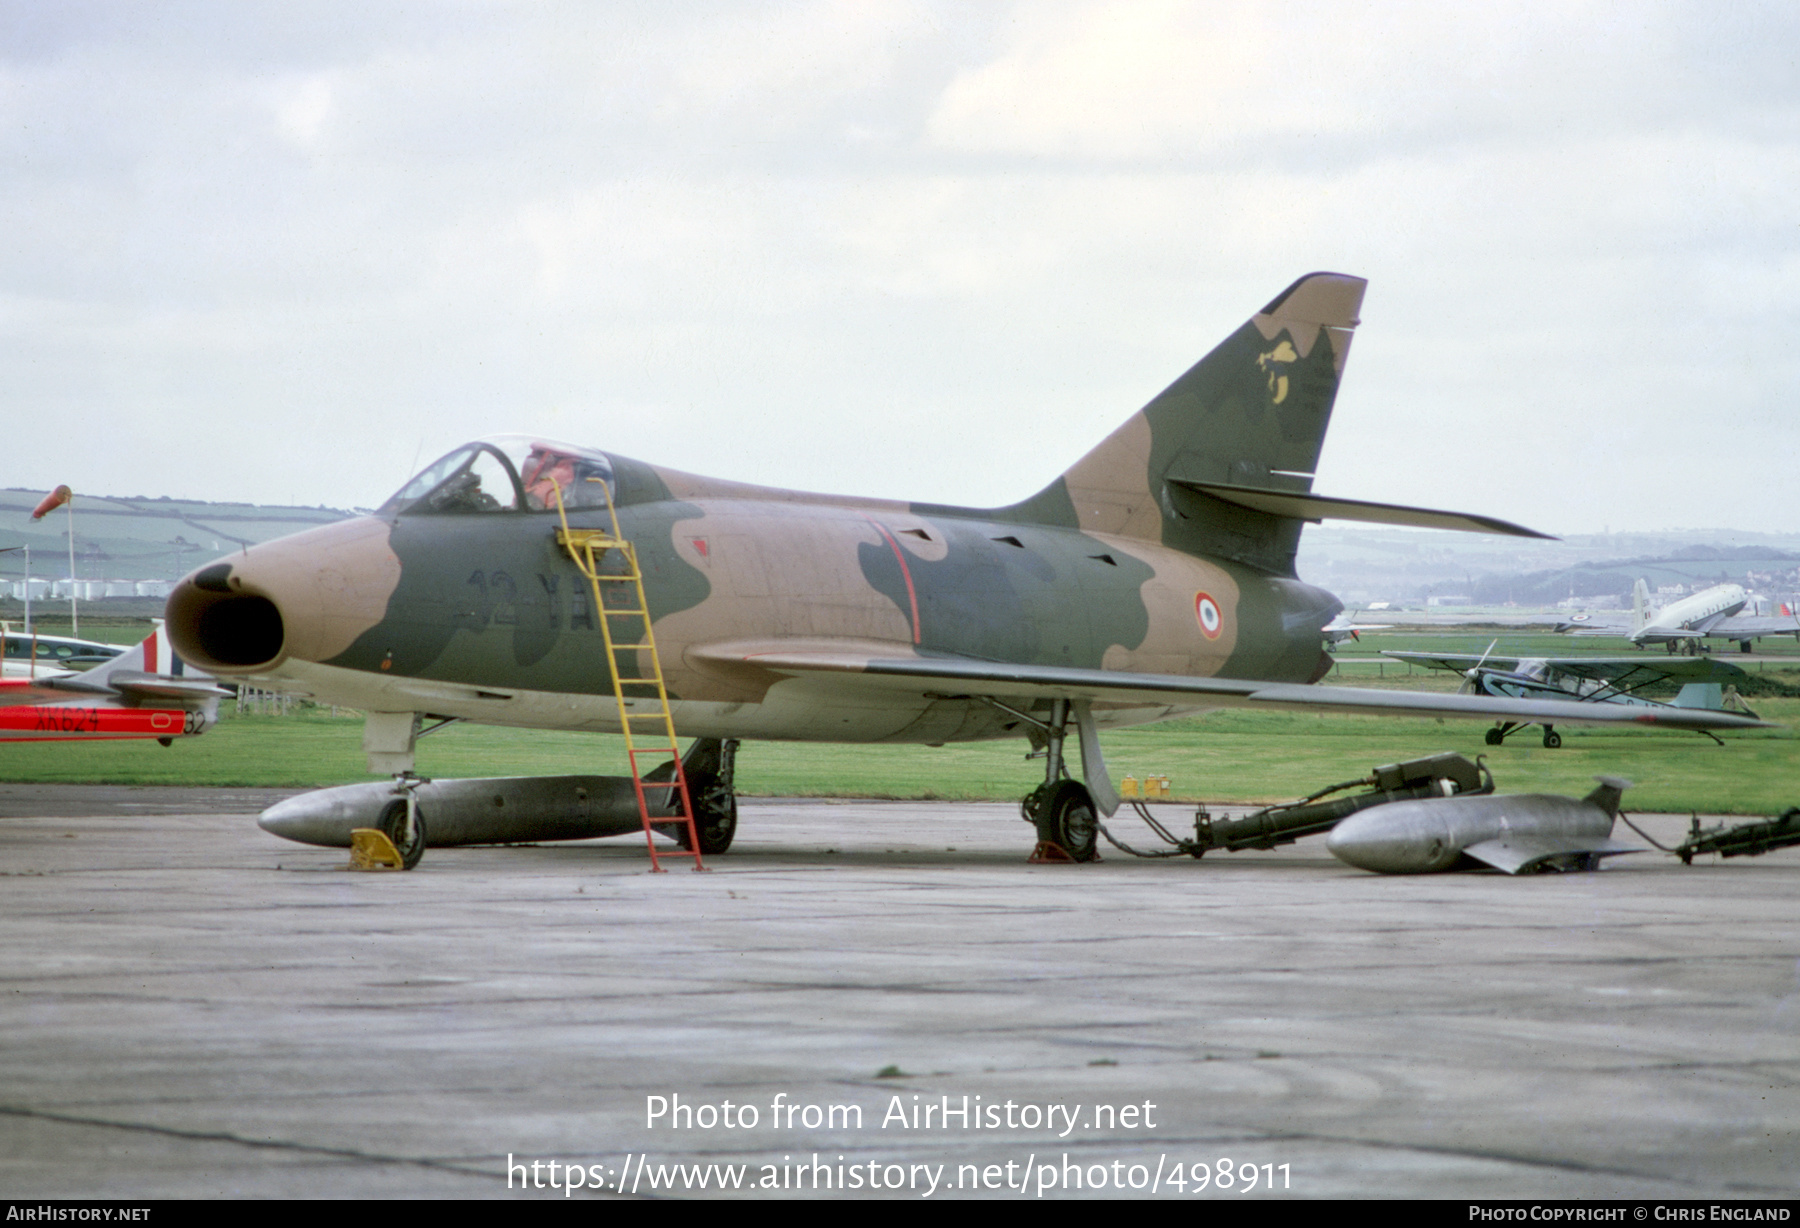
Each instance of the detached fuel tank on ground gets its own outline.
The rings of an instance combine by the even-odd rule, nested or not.
[[[634,780],[628,776],[567,776],[446,779],[418,783],[413,792],[431,847],[574,840],[621,835],[644,830]],[[403,796],[391,782],[371,782],[312,791],[292,797],[263,812],[258,823],[264,830],[294,841],[332,847],[350,847],[353,829],[383,827],[388,807]],[[702,850],[709,854],[725,852],[735,835],[736,811],[733,782],[736,742],[697,738],[682,759]],[[667,761],[645,774],[647,808],[652,819],[676,814],[667,788],[653,787],[672,778],[673,764]]]
[[[1463,796],[1397,802],[1364,810],[1341,821],[1326,838],[1329,851],[1350,865],[1383,873],[1427,873],[1480,863],[1514,874],[1544,870],[1594,869],[1602,857],[1642,850],[1610,839],[1622,794],[1630,782],[1615,777],[1601,777],[1599,787],[1582,799],[1542,794]]]
[[[643,830],[633,784],[628,776],[561,776],[454,779],[424,783],[417,788],[418,804],[428,823],[431,846],[571,840],[617,835]],[[307,792],[266,809],[257,821],[263,829],[292,841],[333,847],[350,847],[352,829],[377,827],[383,811],[397,796],[390,782],[370,782]]]

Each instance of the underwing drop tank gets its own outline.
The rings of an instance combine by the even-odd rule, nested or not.
[[[1592,869],[1606,856],[1643,851],[1610,838],[1627,780],[1601,776],[1599,786],[1583,799],[1543,794],[1463,796],[1397,802],[1368,809],[1342,820],[1327,837],[1327,848],[1342,861],[1362,869],[1391,874],[1430,873],[1481,863],[1511,874]]]
[[[558,776],[447,779],[421,783],[415,790],[418,807],[428,816],[430,843],[433,847],[587,839],[643,830],[631,777],[609,776]],[[380,827],[383,814],[396,795],[389,782],[371,782],[312,791],[286,800],[264,811],[257,822],[267,832],[298,842],[331,847],[350,847],[353,829]]]
[[[572,775],[418,780],[409,786],[430,847],[578,840],[641,832],[643,828],[635,782],[631,776]],[[288,799],[264,811],[257,822],[265,831],[298,842],[330,847],[351,847],[353,831],[360,828],[390,829],[402,800],[391,782],[370,782],[311,791]],[[708,854],[724,853],[734,837],[737,811],[733,783],[736,742],[698,738],[683,758],[701,849]],[[651,819],[676,816],[669,790],[645,790]],[[674,766],[667,761],[645,775],[646,782],[670,779]],[[681,840],[685,834],[672,823],[657,830]]]

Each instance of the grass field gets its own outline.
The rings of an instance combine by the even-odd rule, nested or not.
[[[1563,727],[1563,749],[1548,752],[1530,730],[1496,749],[1483,745],[1483,722],[1239,711],[1219,713],[1109,733],[1102,738],[1114,776],[1167,774],[1178,799],[1217,802],[1284,801],[1368,772],[1373,766],[1439,751],[1486,754],[1502,791],[1588,792],[1595,774],[1621,775],[1637,782],[1627,801],[1637,810],[1770,814],[1800,803],[1800,742],[1789,729],[1727,735],[1722,747],[1696,734]],[[0,781],[313,787],[368,779],[360,750],[361,718],[307,707],[287,716],[234,715],[229,700],[216,730],[168,748],[141,742],[0,745]],[[745,794],[1009,800],[1023,796],[1041,777],[1041,764],[1024,759],[1024,741],[927,747],[752,743],[740,751],[738,784]],[[421,741],[417,769],[426,776],[450,776],[624,772],[618,737],[455,725]],[[1455,689],[1456,677],[1413,670],[1371,655],[1367,635],[1332,682],[1420,689]],[[1389,646],[1447,652],[1485,648],[1490,637],[1405,635],[1378,637]],[[1757,698],[1753,703],[1766,719],[1800,727],[1800,698]],[[1571,655],[1564,637],[1549,637],[1551,646],[1518,649]],[[1800,684],[1800,672],[1772,666],[1771,679]]]

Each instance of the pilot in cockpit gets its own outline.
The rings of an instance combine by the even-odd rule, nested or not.
[[[421,471],[383,505],[383,510],[399,514],[514,512],[523,511],[554,512],[559,508],[606,508],[613,468],[603,453],[525,436],[496,436],[466,444]]]
[[[606,466],[593,458],[559,450],[544,444],[535,444],[522,467],[520,475],[528,505],[534,510],[556,510],[559,492],[562,507],[570,508],[607,506],[606,482],[610,475]]]

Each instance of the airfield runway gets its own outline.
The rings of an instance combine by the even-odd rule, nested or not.
[[[1149,1195],[1206,1200],[1276,1196],[1793,1198],[1800,1185],[1800,849],[1688,868],[1657,852],[1616,859],[1599,873],[1514,879],[1490,873],[1387,879],[1341,866],[1316,839],[1273,852],[1075,866],[1026,865],[1031,834],[1011,806],[746,800],[737,847],[708,873],[648,874],[640,841],[432,851],[412,874],[345,872],[345,852],[285,844],[250,819],[284,791],[0,785],[0,1194],[13,1198],[279,1196],[555,1196],[575,1164],[586,1196],[711,1195],[735,1179],[743,1197],[821,1193],[919,1198]],[[1668,844],[1686,821],[1669,816],[1650,829]],[[1143,827],[1121,817],[1114,832],[1137,844]]]

